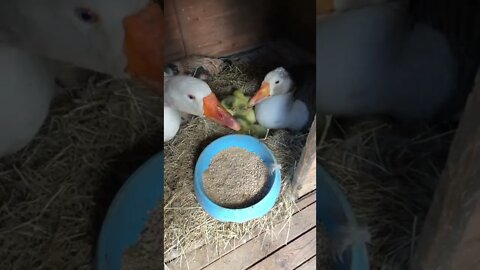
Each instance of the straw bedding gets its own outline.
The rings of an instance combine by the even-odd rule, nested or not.
[[[124,81],[111,81],[92,77],[88,85],[62,92],[51,106],[51,114],[38,135],[25,149],[14,155],[0,160],[0,246],[0,269],[92,269],[92,264],[96,241],[102,221],[111,200],[126,178],[151,155],[161,150],[163,146],[161,141],[163,129],[163,101],[154,94],[149,95]]]
[[[273,151],[282,167],[282,195],[273,210],[264,218],[242,224],[219,223],[210,218],[199,206],[194,195],[192,182],[194,163],[202,149],[213,139],[233,132],[201,118],[194,118],[184,123],[178,135],[168,144],[161,143],[163,101],[154,95],[150,95],[125,82],[92,78],[86,86],[64,92],[53,102],[51,115],[34,141],[22,151],[0,161],[0,269],[91,269],[95,246],[102,221],[111,200],[126,178],[145,160],[165,147],[165,175],[164,244],[166,257],[179,256],[199,244],[208,243],[220,247],[257,229],[268,231],[276,224],[289,222],[294,207],[287,185],[305,142],[306,135],[280,130],[270,133],[265,142]],[[455,123],[404,125],[384,120],[351,122],[338,120],[333,122],[325,136],[318,136],[322,141],[318,150],[319,161],[343,187],[357,215],[369,228],[372,235],[372,243],[369,247],[372,269],[404,269],[413,251],[438,178],[442,170],[455,127]],[[207,82],[221,98],[239,87],[249,94],[255,91],[264,75],[275,66],[250,65],[243,62],[236,62]],[[327,242],[318,240],[319,262],[328,257]],[[132,255],[132,261],[144,255]],[[141,244],[137,251],[142,251]]]
[[[416,123],[404,124],[396,123],[383,119],[372,119],[359,121],[333,121],[317,151],[317,159],[342,186],[360,222],[368,226],[372,238],[369,248],[371,268],[384,270],[407,269],[409,261],[412,256],[438,180],[443,169],[456,126],[455,122],[446,122],[434,124]]]
[[[271,233],[274,226],[280,224],[285,224],[289,221],[294,210],[294,205],[288,184],[293,174],[294,167],[301,154],[306,138],[306,134],[293,133],[285,130],[278,130],[270,133],[264,142],[274,153],[282,168],[282,188],[281,195],[274,208],[265,217],[255,220],[240,224],[219,222],[210,217],[200,206],[195,198],[193,186],[193,175],[195,162],[204,147],[217,138],[234,132],[210,121],[200,118],[194,118],[183,123],[180,131],[173,140],[165,144],[165,213],[164,235],[165,255],[167,261],[180,256],[185,256],[188,252],[202,244],[212,245],[220,249],[224,246],[244,236],[259,230]],[[221,98],[231,93],[236,89],[240,89],[251,95],[256,90],[266,73],[276,66],[259,66],[247,61],[242,57],[242,61],[233,59],[232,63],[221,72],[207,81],[214,92]]]
[[[293,174],[293,168],[301,153],[306,136],[291,134],[284,130],[276,131],[263,142],[274,152],[278,162],[282,165],[282,190],[281,195],[276,205],[269,214],[262,218],[240,224],[219,222],[210,217],[199,205],[194,195],[193,182],[194,164],[203,148],[210,142],[223,135],[230,134],[230,131],[211,122],[200,118],[195,118],[184,124],[181,130],[174,140],[165,145],[165,213],[164,235],[165,257],[170,258],[175,257],[190,250],[200,243],[214,245],[219,248],[256,230],[261,229],[265,231],[271,230],[275,225],[288,222],[294,210],[293,202],[288,190],[288,182]]]

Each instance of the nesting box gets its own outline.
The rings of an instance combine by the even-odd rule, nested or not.
[[[211,0],[205,1],[183,0],[165,0],[165,62],[176,60],[186,56],[199,55],[214,57],[222,57],[253,49],[273,39],[282,38],[288,39],[296,45],[314,55],[315,45],[315,1],[303,1],[299,2],[286,0],[277,1],[267,0],[248,0],[244,1],[226,0]],[[293,179],[293,184],[296,196],[300,197],[315,189],[316,139],[315,125],[313,125]]]
[[[234,68],[225,68],[223,72],[206,79],[212,89],[220,99],[230,94],[239,88],[249,96],[260,87],[261,81],[268,72],[279,65],[303,63],[313,64],[315,60],[315,1],[271,0],[208,0],[204,1],[182,0],[165,0],[165,62],[181,63],[180,59],[190,56],[205,56],[215,58],[223,58],[229,56]],[[166,265],[171,269],[179,269],[188,264],[191,269],[246,269],[252,266],[265,269],[296,268],[301,264],[314,265],[315,247],[315,225],[316,197],[314,193],[316,186],[316,130],[312,120],[309,134],[298,134],[281,130],[271,132],[264,142],[276,156],[282,168],[282,179],[292,180],[297,199],[298,211],[294,213],[282,207],[290,204],[284,202],[291,202],[290,196],[280,196],[276,202],[274,207],[265,217],[271,228],[280,237],[270,240],[265,240],[265,228],[251,226],[252,230],[239,238],[233,239],[220,249],[209,243],[216,243],[214,238],[207,244],[201,238],[190,242],[187,248],[181,252],[190,255],[182,256],[176,249],[180,244],[168,242],[173,234],[167,222],[164,236],[167,242],[166,246],[172,247],[165,255]],[[191,145],[185,142],[192,140],[194,146],[184,151],[176,147],[166,146],[166,160],[170,157],[185,158],[185,152],[202,150],[213,139],[232,132],[210,122],[195,118],[189,122],[194,128],[185,127],[177,133],[178,145]],[[289,231],[283,230],[283,223],[278,219],[269,223],[270,217],[293,216],[296,221]],[[169,165],[166,161],[166,186],[174,186],[179,177],[168,177]],[[284,263],[278,262],[277,258],[282,257],[288,251],[293,260]],[[165,198],[174,193],[177,197],[181,188],[176,188],[175,192],[169,192],[166,187]],[[165,215],[175,215],[174,211],[166,211]],[[191,154],[188,158],[199,159]],[[198,206],[196,200],[191,206]],[[310,72],[313,65],[308,65]],[[168,142],[176,145],[177,141]],[[230,230],[222,225],[223,230]],[[290,190],[284,189],[285,194]]]

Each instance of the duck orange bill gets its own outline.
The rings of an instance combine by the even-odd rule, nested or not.
[[[270,96],[270,87],[269,83],[265,82],[263,82],[259,90],[257,90],[256,94],[250,99],[249,104],[251,106],[255,106],[266,98]]]
[[[212,93],[203,99],[204,113],[205,117],[225,126],[237,131],[240,130],[240,125],[233,117],[233,116],[222,107],[214,93]]]
[[[151,3],[137,13],[125,18],[123,24],[125,34],[124,45],[124,50],[127,60],[125,71],[133,78],[149,83],[157,88],[163,93],[163,12],[159,4]]]

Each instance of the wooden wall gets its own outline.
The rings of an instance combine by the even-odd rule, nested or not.
[[[285,0],[204,0],[200,1],[192,0],[164,0],[165,16],[165,58],[167,62],[188,55],[223,56],[229,55],[256,47],[271,39],[281,37],[289,38],[297,44],[314,52],[315,42],[315,1],[311,0],[303,1]]]
[[[271,0],[204,0],[200,1],[192,0],[165,0],[165,60],[170,61],[188,55],[224,56],[252,48],[267,40],[269,32],[268,23],[271,6]]]

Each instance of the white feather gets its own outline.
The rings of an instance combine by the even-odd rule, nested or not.
[[[369,231],[366,226],[360,226],[355,223],[350,223],[343,226],[338,226],[333,233],[331,238],[332,250],[334,253],[335,257],[338,261],[342,261],[345,252],[353,246],[368,243],[371,241],[371,236]]]

